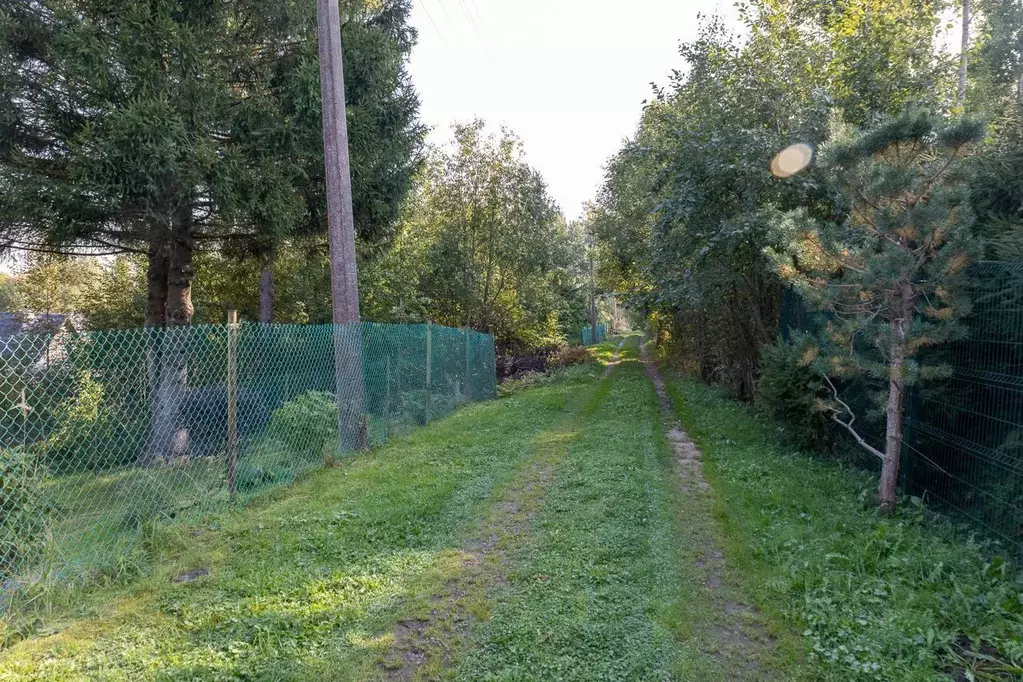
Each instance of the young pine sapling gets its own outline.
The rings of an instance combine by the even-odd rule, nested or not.
[[[967,265],[980,253],[980,242],[971,231],[972,219],[963,164],[970,150],[984,135],[983,124],[970,120],[949,122],[926,112],[910,111],[830,149],[825,166],[834,173],[844,197],[844,219],[834,223],[818,224],[801,211],[786,214],[778,225],[779,248],[771,252],[782,276],[791,281],[807,302],[826,314],[824,332],[809,342],[802,359],[821,373],[829,393],[817,406],[851,434],[858,444],[882,461],[877,501],[884,512],[893,512],[902,444],[905,390],[915,382],[947,375],[950,368],[921,359],[921,350],[960,338],[966,333],[960,319],[969,312]],[[865,376],[887,385],[878,393],[886,425],[883,450],[869,443],[856,424],[857,415],[838,389],[845,381]]]

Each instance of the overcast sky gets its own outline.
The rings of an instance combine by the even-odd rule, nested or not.
[[[602,178],[604,163],[636,128],[644,99],[651,95],[651,82],[665,83],[671,69],[684,67],[677,49],[679,42],[695,36],[698,13],[733,13],[731,0],[632,0],[627,2],[603,0],[415,0],[413,23],[419,31],[419,42],[411,60],[411,73],[422,101],[421,116],[433,129],[431,142],[447,141],[451,123],[482,117],[494,128],[505,123],[522,138],[529,162],[544,175],[555,198],[569,219],[579,216],[583,202],[593,198]]]

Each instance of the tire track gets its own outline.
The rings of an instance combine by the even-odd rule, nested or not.
[[[773,639],[757,621],[755,609],[742,603],[729,594],[734,591],[726,583],[726,568],[724,554],[715,539],[722,534],[719,522],[709,512],[704,522],[712,531],[697,533],[699,556],[692,569],[699,576],[714,614],[714,622],[711,628],[712,639],[707,653],[714,657],[726,672],[727,679],[750,680],[770,679],[769,672],[764,669],[761,657],[773,647]],[[650,355],[646,344],[641,344],[640,353],[647,374],[654,386],[660,406],[663,426],[668,443],[674,454],[674,467],[680,487],[685,495],[703,499],[708,504],[713,501],[713,491],[703,475],[701,453],[678,421],[676,411],[657,363]]]
[[[453,574],[438,591],[429,597],[430,611],[421,617],[399,621],[393,631],[393,644],[382,665],[383,679],[401,682],[422,679],[435,679],[440,672],[451,667],[459,653],[469,645],[473,627],[481,618],[480,604],[485,602],[487,594],[507,581],[514,552],[524,544],[529,534],[532,520],[542,503],[553,480],[557,464],[563,459],[585,425],[604,401],[611,386],[610,379],[618,361],[624,339],[616,349],[600,380],[583,392],[559,426],[541,433],[534,440],[534,455],[528,466],[518,474],[469,539],[458,549],[445,557]]]

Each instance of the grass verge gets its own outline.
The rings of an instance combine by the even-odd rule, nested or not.
[[[920,503],[906,500],[893,517],[886,518],[873,509],[874,478],[836,462],[794,451],[776,430],[716,390],[683,378],[674,378],[668,386],[684,426],[704,454],[705,474],[716,493],[715,511],[723,524],[728,562],[739,569],[744,590],[772,621],[785,622],[803,633],[815,680],[1023,680],[1023,601],[1017,576],[1009,564],[989,558],[991,548],[943,523],[928,519]]]

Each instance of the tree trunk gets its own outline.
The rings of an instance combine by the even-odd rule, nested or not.
[[[906,339],[914,302],[912,288],[908,282],[903,284],[900,293],[902,314],[890,322],[892,341],[889,366],[889,393],[886,412],[886,438],[883,463],[879,483],[877,501],[884,514],[891,514],[895,510],[899,467],[902,453],[905,379],[903,374],[906,357]]]
[[[164,327],[166,323],[168,252],[166,240],[159,239],[153,242],[149,249],[147,269],[147,304],[144,324],[148,327]]]
[[[167,462],[179,457],[186,457],[190,451],[188,433],[182,422],[181,404],[187,392],[189,327],[194,311],[191,300],[191,282],[194,274],[192,262],[193,248],[191,207],[178,211],[171,235],[166,273],[166,328],[162,334],[155,391],[152,395],[152,420],[149,440],[141,457],[142,463],[151,464],[160,460]]]
[[[194,276],[193,259],[194,242],[192,234],[192,223],[191,208],[180,210],[173,234],[168,265],[168,280],[166,313],[168,328],[190,326],[194,311],[191,296],[191,282]]]
[[[962,38],[960,60],[958,92],[957,93],[957,104],[962,107],[965,103],[967,86],[969,41],[971,16],[971,0],[963,0],[962,5]]]
[[[274,268],[276,257],[276,249],[271,248],[262,261],[262,266],[260,280],[260,322],[264,324],[270,324],[273,320],[273,314],[276,297],[274,275]]]

